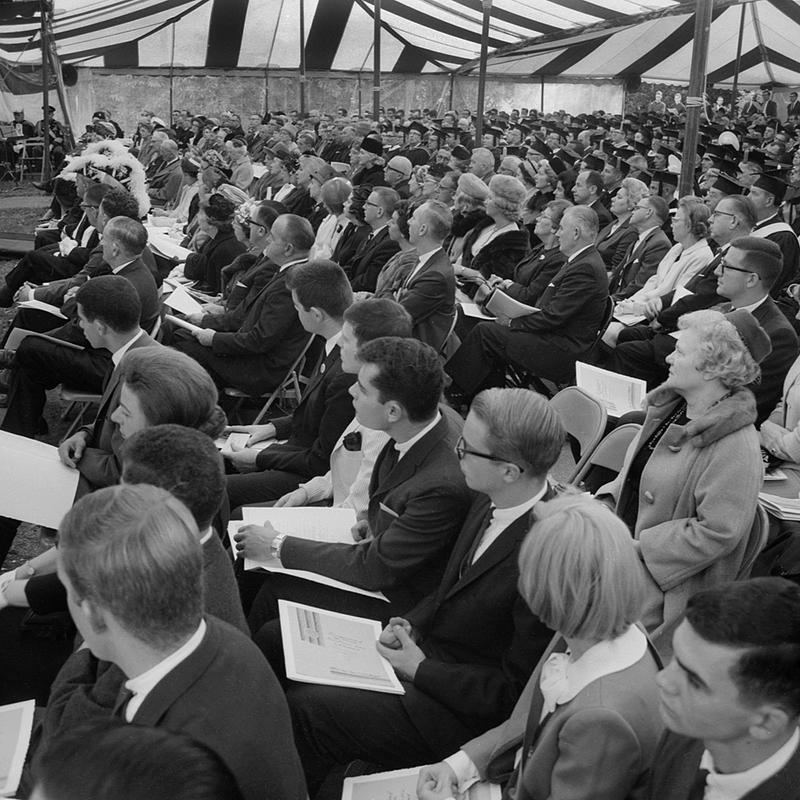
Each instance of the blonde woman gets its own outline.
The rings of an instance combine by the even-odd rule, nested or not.
[[[533,673],[508,721],[471,741],[442,763],[421,769],[418,785],[419,800],[440,800],[455,796],[480,778],[505,784],[504,797],[523,800],[621,800],[643,792],[655,748],[662,730],[655,679],[660,664],[642,629],[637,625],[645,592],[643,571],[627,528],[606,506],[584,495],[567,495],[537,506],[533,526],[521,549],[519,591],[535,615],[557,633]]]

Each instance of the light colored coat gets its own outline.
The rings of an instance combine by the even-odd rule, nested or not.
[[[769,417],[761,426],[761,443],[779,457],[796,465],[800,465],[800,358],[798,358],[791,367],[784,381],[782,397]]]
[[[740,388],[705,415],[692,420],[685,426],[671,424],[649,457],[641,476],[637,519],[634,534],[647,577],[648,597],[642,618],[662,658],[671,655],[671,636],[690,597],[699,590],[738,578],[755,516],[764,473],[758,439],[753,423],[756,417],[755,402],[750,390]],[[627,505],[630,488],[626,481],[633,457],[681,400],[672,390],[660,388],[649,394],[645,425],[628,450],[622,471],[615,481],[599,489],[597,495],[612,495],[618,512]]]
[[[572,700],[558,707],[541,728],[533,749],[511,795],[516,800],[546,800],[550,798],[569,798],[573,800],[618,800],[643,797],[652,758],[663,727],[658,712],[658,695],[654,679],[659,667],[649,648],[644,656],[631,667],[596,679],[579,692]],[[516,750],[521,746],[530,714],[537,718],[541,713],[543,699],[539,685],[542,666],[562,638],[557,634],[534,670],[508,721],[465,744],[462,748],[478,769],[481,777],[504,782]]]

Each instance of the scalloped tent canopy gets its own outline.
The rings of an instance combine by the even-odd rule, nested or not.
[[[300,61],[300,0],[55,0],[53,31],[59,57],[63,63],[105,67],[157,67],[170,65],[201,68],[298,68]],[[455,70],[478,57],[480,51],[482,0],[382,0],[381,60],[384,73],[429,73]],[[489,45],[492,49],[521,44],[534,37],[555,35],[579,26],[616,23],[630,16],[675,6],[675,0],[493,0]],[[304,0],[306,70],[371,71],[374,0]],[[12,21],[0,21],[0,57],[16,65],[40,63],[38,19],[21,17]]]
[[[521,43],[500,48],[489,56],[488,73],[494,75],[542,76],[576,80],[636,77],[655,82],[686,83],[689,79],[696,4],[690,2],[621,20],[600,22],[566,32],[540,35]],[[794,0],[715,0],[710,33],[707,68],[708,85],[729,85],[733,83],[738,38],[742,17],[744,21],[739,78],[739,85],[778,85],[797,86],[800,82],[800,3]],[[465,74],[477,71],[477,61],[472,61],[458,71]]]

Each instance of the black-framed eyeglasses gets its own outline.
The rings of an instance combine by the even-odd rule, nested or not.
[[[244,223],[250,226],[256,226],[261,228],[267,231],[267,226],[264,225],[249,217],[244,218]]]
[[[716,210],[712,211],[710,216],[715,216],[720,215],[731,216],[729,217],[736,218],[736,214],[731,213],[718,210],[714,209]]]
[[[94,204],[81,203],[79,207],[85,210],[90,209],[99,209],[99,204],[96,205]]]
[[[367,206],[375,207],[376,208],[381,208],[380,204],[368,201],[365,201],[364,205]]]
[[[514,463],[507,459],[492,455],[492,454],[481,453],[471,449],[467,446],[463,436],[460,436],[456,444],[455,449],[457,457],[460,462],[467,454],[477,457],[496,462]],[[525,470],[520,466],[515,464],[522,473]]]
[[[721,260],[719,265],[723,272],[727,270],[750,274],[759,274],[751,270],[736,267],[731,265],[725,261]]]

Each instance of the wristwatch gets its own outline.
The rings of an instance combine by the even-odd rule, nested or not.
[[[271,543],[271,555],[276,559],[280,560],[280,555],[282,546],[288,534],[283,533],[279,533],[274,538]]]

